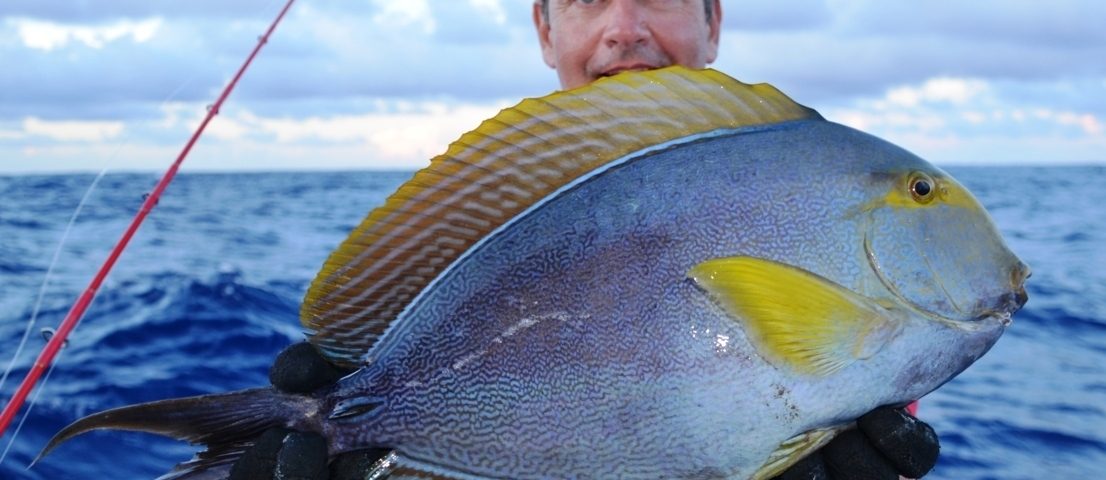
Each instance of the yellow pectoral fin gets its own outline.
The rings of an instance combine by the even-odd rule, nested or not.
[[[868,358],[884,347],[900,331],[901,323],[890,318],[888,311],[874,302],[816,274],[778,262],[750,257],[729,257],[709,260],[692,268],[687,274],[743,325],[751,343],[769,360],[806,374],[829,375],[860,359]]]

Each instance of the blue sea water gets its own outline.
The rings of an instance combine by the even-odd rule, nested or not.
[[[94,432],[73,440],[27,471],[27,465],[52,435],[75,418],[107,408],[144,401],[265,385],[269,364],[280,349],[301,338],[297,314],[302,294],[324,259],[373,206],[378,205],[409,172],[184,174],[175,181],[126,251],[62,354],[0,468],[0,479],[153,478],[190,457],[197,448],[142,433]],[[929,479],[980,479],[1098,478],[1106,465],[1106,239],[1106,171],[1105,167],[948,168],[986,204],[1013,250],[1034,269],[1029,286],[1030,302],[992,351],[969,370],[922,401],[920,416],[934,426],[942,440],[942,457]],[[94,177],[90,175],[0,176],[0,365],[6,366],[18,344],[67,221]],[[57,326],[157,179],[153,174],[108,174],[92,194],[61,252],[45,294],[35,331],[1,392],[6,402],[44,343],[39,328]],[[0,448],[12,439],[11,428],[0,440]]]

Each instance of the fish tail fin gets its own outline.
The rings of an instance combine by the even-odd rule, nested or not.
[[[317,411],[319,401],[312,397],[283,393],[272,388],[258,388],[225,393],[164,400],[121,407],[86,416],[65,427],[52,438],[32,464],[44,457],[61,444],[85,432],[102,429],[114,429],[146,432],[209,446],[209,451],[222,450],[226,447],[248,445],[266,429],[278,426],[301,429],[315,429],[319,426],[309,424],[312,412]]]

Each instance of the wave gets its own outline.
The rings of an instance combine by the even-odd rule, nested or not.
[[[0,475],[15,465],[26,465],[51,434],[78,417],[100,410],[140,402],[265,385],[269,366],[278,351],[302,337],[298,327],[298,298],[288,294],[290,284],[259,285],[246,282],[238,271],[224,271],[208,279],[198,279],[173,272],[163,272],[121,282],[104,289],[57,359],[48,383],[40,386],[42,394]],[[120,467],[94,455],[81,455],[106,436],[124,442],[135,442],[135,436],[98,433],[51,457],[30,478],[64,478],[65,472],[102,472],[108,476],[120,475]],[[144,477],[163,473],[173,462],[186,460],[193,448],[160,438],[153,443],[164,450],[151,452],[149,457],[131,462],[124,468]],[[35,335],[19,368],[13,371],[12,378],[21,380],[43,342]],[[41,313],[40,325],[56,325],[68,308],[51,307]],[[4,319],[6,343],[14,345],[18,333],[12,327],[21,317]],[[9,396],[15,385],[14,380],[4,387]]]
[[[266,383],[268,365],[277,351],[298,339],[297,301],[263,286],[244,283],[239,273],[222,273],[212,279],[200,280],[170,272],[165,272],[135,280],[129,280],[105,289],[99,296],[57,360],[46,400],[83,399],[65,412],[75,417],[91,410],[166,397],[192,395]],[[55,325],[65,313],[61,308],[53,308],[42,311],[40,325]],[[12,374],[20,377],[28,371],[26,365]]]

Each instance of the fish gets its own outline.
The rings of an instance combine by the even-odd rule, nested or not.
[[[309,341],[327,361],[357,370],[333,384],[302,395],[261,388],[121,407],[82,418],[59,432],[43,450],[43,456],[73,436],[99,428],[141,430],[206,445],[209,450],[178,466],[165,478],[219,477],[262,430],[277,426],[321,434],[331,455],[372,447],[390,450],[369,478],[491,479],[582,478],[770,478],[822,446],[875,407],[904,405],[940,387],[987,353],[1028,299],[1024,285],[1031,269],[1010,251],[984,207],[950,175],[898,146],[825,118],[766,84],[745,84],[717,71],[670,68],[619,74],[583,87],[524,100],[464,135],[369,214],[327,260],[306,293],[300,316]]]

